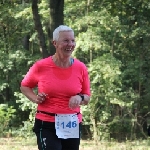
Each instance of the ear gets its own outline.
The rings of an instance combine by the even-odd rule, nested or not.
[[[52,41],[52,43],[54,46],[55,48],[56,46],[56,41]]]

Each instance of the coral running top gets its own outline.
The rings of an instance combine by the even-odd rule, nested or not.
[[[61,68],[55,65],[55,64],[52,59],[52,56],[49,57],[44,59],[39,60],[33,64],[33,65],[29,70],[25,76],[21,83],[22,86],[26,86],[31,88],[38,87],[38,91],[39,93],[43,92],[48,95],[45,101],[37,106],[37,110],[51,113],[60,114],[66,114],[79,113],[80,111],[80,106],[74,109],[70,109],[68,105],[69,105],[69,101],[70,97],[75,95],[78,93],[86,94],[90,96],[90,83],[88,75],[87,67],[80,61],[74,58],[74,62],[70,67],[66,68]],[[46,114],[40,113],[36,113],[36,118],[45,121],[54,122],[55,120],[54,116],[51,116]],[[79,122],[83,121],[82,120],[82,114],[78,114]]]

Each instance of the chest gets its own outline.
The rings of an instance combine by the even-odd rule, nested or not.
[[[38,87],[41,92],[43,92],[47,93],[51,95],[67,95],[69,96],[74,95],[80,91],[81,91],[82,87],[82,75],[79,70],[73,70],[72,68],[66,69],[51,68],[47,68],[40,71],[38,79]]]

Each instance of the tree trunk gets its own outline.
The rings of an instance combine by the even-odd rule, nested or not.
[[[97,126],[97,122],[93,115],[90,115],[90,117],[93,127],[93,139],[96,146],[98,143],[98,131],[96,130],[98,130]]]
[[[55,53],[55,49],[52,43],[53,39],[53,33],[54,29],[60,25],[64,24],[63,23],[64,15],[63,16],[64,4],[64,0],[49,0],[50,16],[50,22],[48,34],[49,38],[49,43],[50,55],[53,55]]]
[[[22,42],[24,49],[29,50],[29,46],[30,42],[29,43],[30,35],[26,35],[26,37],[25,35]]]
[[[39,40],[40,50],[42,54],[43,59],[44,58],[48,56],[48,52],[46,47],[45,36],[43,31],[42,26],[40,19],[40,16],[38,12],[38,3],[37,5],[38,1],[39,0],[32,0],[32,9],[34,22],[35,26],[35,30],[37,30]]]

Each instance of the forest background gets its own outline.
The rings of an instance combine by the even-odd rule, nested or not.
[[[52,32],[58,25],[63,24],[70,26],[75,31],[76,43],[76,47],[73,56],[81,60],[87,65],[91,82],[91,100],[88,106],[82,107],[83,119],[83,132],[82,139],[91,139],[96,142],[104,140],[115,140],[119,141],[141,139],[148,139],[147,130],[150,124],[150,47],[150,0],[63,0],[38,0],[1,0],[0,5],[0,137],[13,136],[29,137],[32,133],[32,128],[34,120],[34,115],[36,111],[36,105],[31,102],[20,93],[20,82],[32,64],[37,60],[48,56],[54,54],[54,48],[51,43],[52,39]]]

